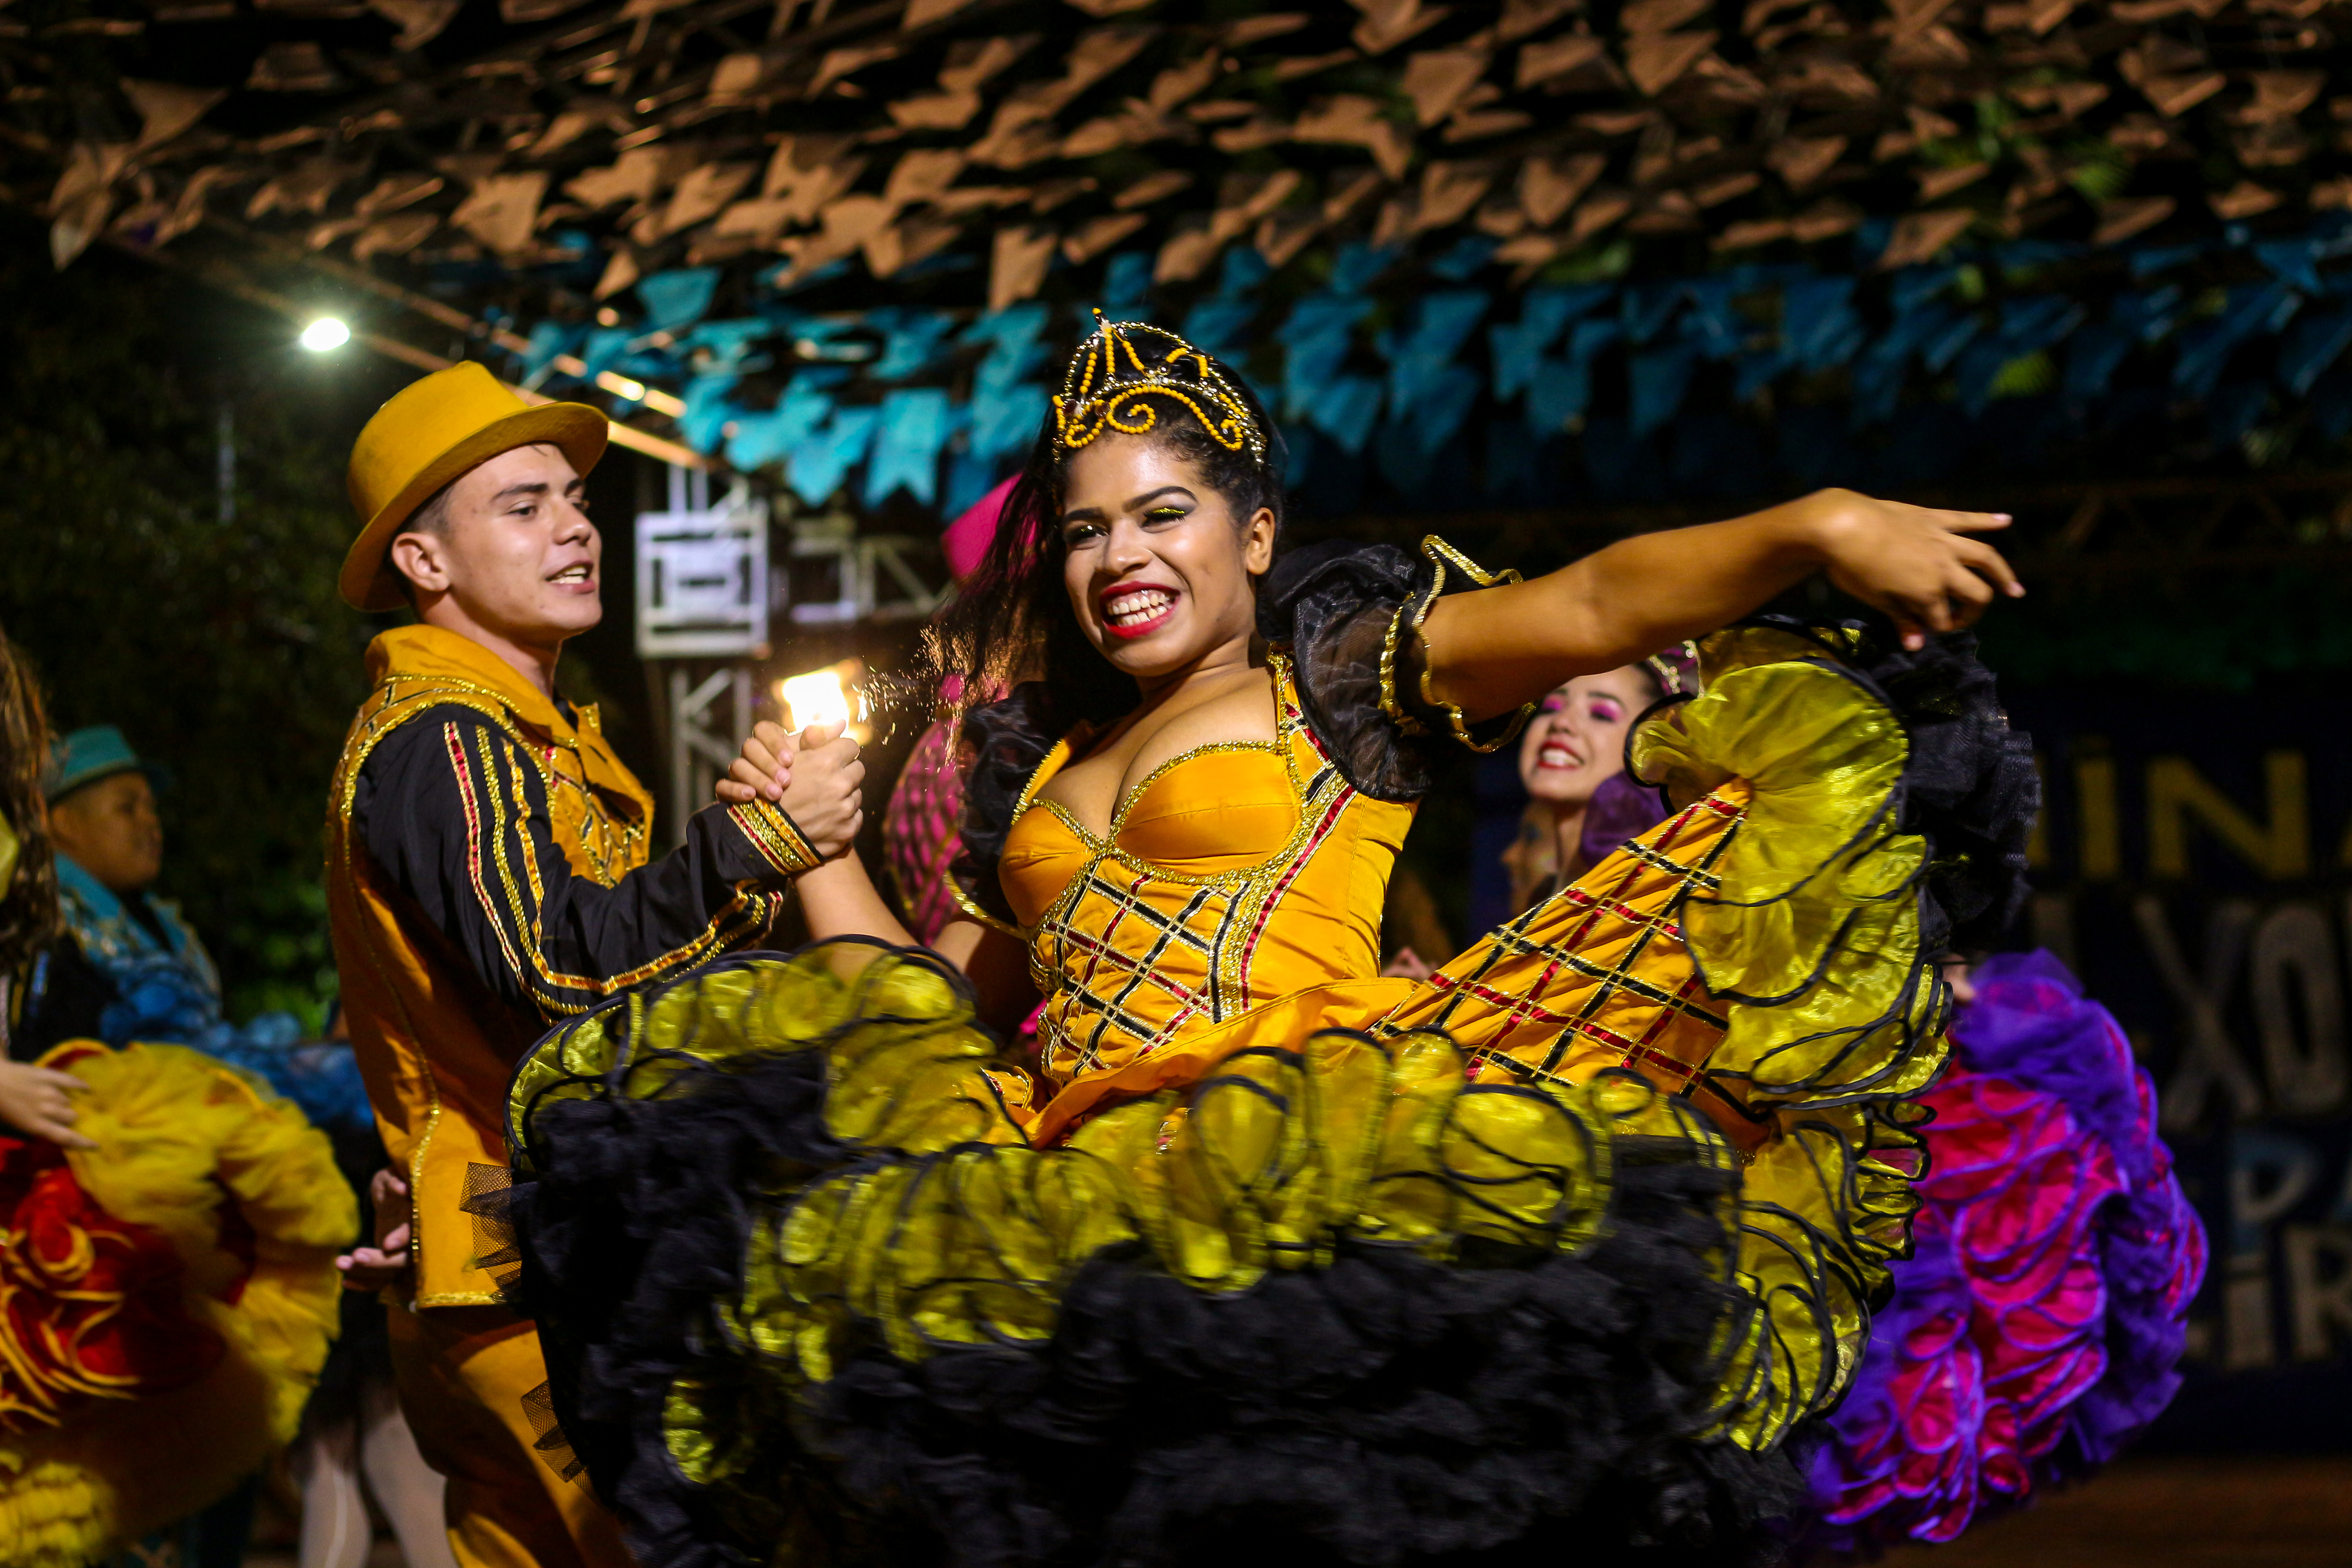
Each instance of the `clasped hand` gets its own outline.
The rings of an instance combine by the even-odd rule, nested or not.
[[[814,723],[794,734],[770,721],[761,721],[746,740],[742,752],[716,787],[719,799],[737,805],[762,798],[783,808],[819,856],[829,861],[847,852],[863,825],[861,785],[866,773],[857,742],[844,732],[844,725]]]

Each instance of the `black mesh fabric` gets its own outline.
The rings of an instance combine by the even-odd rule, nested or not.
[[[1051,731],[1046,694],[1041,682],[1024,682],[1002,700],[972,709],[963,721],[960,740],[972,762],[965,779],[961,847],[950,867],[950,875],[970,900],[1002,922],[1013,923],[1013,916],[998,880],[997,869],[1022,789],[1059,737]]]

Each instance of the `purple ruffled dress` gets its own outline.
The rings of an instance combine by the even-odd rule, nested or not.
[[[2156,1092],[2116,1021],[2050,952],[1996,954],[1974,972],[1975,996],[1955,1026],[1952,1065],[1922,1100],[1936,1115],[1923,1131],[1929,1160],[1909,1259],[1894,1264],[1895,1297],[1875,1317],[1866,1355],[1810,1465],[1811,1517],[1799,1527],[1803,1555],[1868,1557],[1902,1542],[1950,1542],[1978,1519],[2021,1506],[2043,1489],[2100,1468],[2159,1415],[2177,1392],[2188,1309],[2204,1276],[2207,1239],[2156,1132]],[[1591,864],[1664,816],[1656,793],[1620,775],[1604,783],[1588,811],[1582,853]]]
[[[1810,1468],[1814,1518],[1804,1540],[1815,1552],[1864,1555],[1902,1541],[1950,1542],[1978,1517],[2020,1506],[2042,1489],[2102,1466],[2161,1412],[2177,1390],[2188,1308],[2204,1274],[2207,1243],[2155,1130],[2156,1095],[2119,1026],[2054,956],[2041,952],[1994,956],[1975,972],[1976,996],[1956,1025],[1954,1064],[1924,1100],[1937,1114],[1925,1131],[1930,1160],[1911,1260],[1895,1265],[1895,1297],[1875,1319],[1868,1352]]]

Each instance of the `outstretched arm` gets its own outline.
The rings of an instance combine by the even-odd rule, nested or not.
[[[1535,581],[1439,598],[1423,627],[1433,693],[1475,720],[1510,711],[1578,675],[1614,668],[1741,618],[1820,570],[1839,588],[1890,615],[1909,647],[1920,647],[1927,635],[1972,624],[2000,592],[2014,596],[2024,592],[2000,554],[1973,534],[2007,527],[2008,515],[1939,510],[1879,500],[1844,490],[1825,490],[1743,519],[1643,535],[1620,542]]]

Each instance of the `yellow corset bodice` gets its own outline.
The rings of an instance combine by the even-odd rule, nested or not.
[[[1272,655],[1278,725],[1275,742],[1221,742],[1191,750],[1160,766],[1127,795],[1100,838],[1039,791],[1073,759],[1081,735],[1057,742],[1024,786],[1000,863],[1001,883],[1028,943],[1033,975],[1045,999],[1039,1025],[1042,1071],[1057,1088],[1079,1077],[1117,1070],[1267,1003],[1323,984],[1377,976],[1381,914],[1388,879],[1414,808],[1362,795],[1345,781],[1305,721],[1287,660]]]

